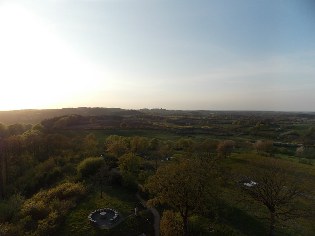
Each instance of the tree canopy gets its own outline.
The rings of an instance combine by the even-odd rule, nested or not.
[[[213,177],[214,173],[213,165],[209,164],[211,162],[198,159],[186,159],[178,163],[173,163],[159,168],[156,174],[149,179],[146,188],[156,196],[150,200],[150,203],[155,204],[161,203],[167,205],[179,213],[182,218],[182,225],[184,234],[188,235],[188,217],[197,212],[204,211],[208,201],[213,195],[216,189],[216,185]]]

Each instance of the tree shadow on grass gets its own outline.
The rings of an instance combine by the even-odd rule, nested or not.
[[[251,235],[262,236],[267,235],[267,232],[264,224],[257,219],[240,209],[236,207],[225,205],[219,212],[219,217],[224,224],[228,225],[233,228],[245,235]]]

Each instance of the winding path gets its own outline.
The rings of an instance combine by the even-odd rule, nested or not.
[[[145,207],[151,211],[154,217],[154,226],[155,236],[159,236],[160,234],[160,215],[158,211],[153,207],[148,207],[146,201],[142,198],[141,197],[137,191],[136,196]]]

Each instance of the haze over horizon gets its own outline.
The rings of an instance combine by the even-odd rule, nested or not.
[[[261,110],[284,111],[315,111],[315,2],[311,0],[271,0],[261,1],[241,0],[201,1],[131,0],[22,0],[1,0],[0,5],[0,75],[1,81],[0,110],[76,107],[117,107],[129,109],[158,108],[190,110]]]

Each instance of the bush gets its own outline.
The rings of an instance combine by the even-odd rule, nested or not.
[[[78,183],[77,184],[73,183],[63,183],[54,188],[50,189],[47,194],[47,197],[50,199],[56,199],[54,198],[61,200],[76,200],[82,197],[85,193],[85,188],[82,184]]]
[[[47,191],[41,191],[33,196],[33,197],[24,202],[21,211],[21,216],[20,223],[24,228],[25,232],[24,235],[52,235],[59,224],[64,218],[70,209],[76,206],[76,202],[84,195],[86,191],[83,185],[79,183],[64,183],[60,185]]]
[[[17,194],[16,195],[12,195],[8,200],[0,202],[0,222],[6,222],[4,221],[10,222],[16,218],[19,211],[24,200],[24,199],[21,195]]]
[[[109,169],[116,168],[118,165],[118,159],[114,156],[109,154],[105,154],[104,156],[103,154],[103,158],[105,163],[109,168]]]
[[[57,211],[53,211],[44,219],[39,221],[38,224],[37,231],[38,235],[51,235],[51,232],[53,232],[56,226],[56,223],[58,220],[59,215]]]
[[[28,200],[24,203],[22,208],[21,211],[21,215],[25,217],[26,216],[30,216],[34,221],[43,219],[49,214],[49,210],[47,207],[47,206],[43,200],[39,201],[33,201],[33,199],[29,199],[31,200]]]
[[[312,165],[312,160],[304,158],[300,158],[299,161],[299,163],[310,165]]]
[[[6,223],[0,223],[0,235],[3,236],[12,236],[23,235],[21,228],[17,225],[16,224]]]
[[[91,175],[95,175],[100,168],[105,164],[104,159],[101,157],[90,157],[80,162],[77,168],[78,173],[84,178],[90,177]]]

